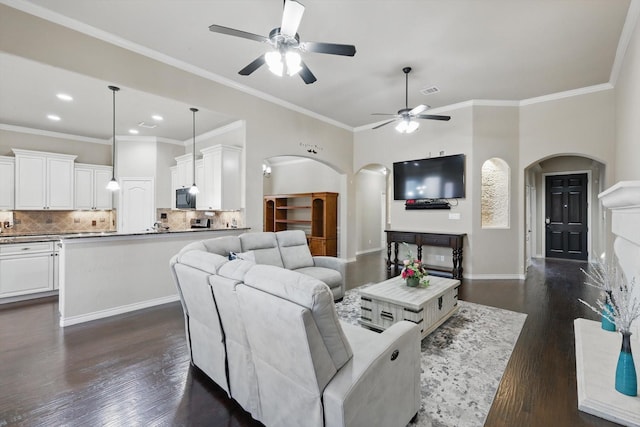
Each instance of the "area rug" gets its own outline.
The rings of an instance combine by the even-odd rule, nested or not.
[[[458,301],[459,309],[450,319],[421,341],[421,406],[417,421],[409,426],[425,427],[483,426],[503,374],[527,315],[519,313],[467,302]],[[336,304],[339,317],[346,322],[357,325],[360,312],[360,300],[357,290],[348,290],[342,302]]]

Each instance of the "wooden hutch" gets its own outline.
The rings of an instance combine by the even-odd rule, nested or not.
[[[301,229],[305,232],[312,255],[337,256],[337,201],[338,193],[324,192],[316,192],[312,193],[303,193],[280,195],[272,195],[264,196],[264,219],[263,230],[273,232],[296,229]]]

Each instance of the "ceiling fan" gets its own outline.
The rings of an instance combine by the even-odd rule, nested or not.
[[[242,75],[249,75],[266,63],[274,74],[282,76],[285,71],[290,76],[299,73],[304,82],[308,84],[315,82],[316,78],[307,66],[301,59],[299,52],[312,52],[348,56],[355,56],[355,46],[351,45],[316,42],[301,42],[297,31],[305,9],[302,4],[294,0],[284,0],[284,7],[281,26],[273,29],[267,37],[243,31],[214,24],[209,27],[210,31],[266,43],[271,46],[272,50],[260,56],[238,72]]]
[[[426,119],[446,121],[450,120],[450,116],[421,114],[423,112],[429,108],[429,106],[421,104],[411,110],[408,106],[408,75],[411,70],[411,67],[404,67],[403,70],[405,74],[405,108],[399,110],[397,114],[385,113],[373,113],[373,115],[381,115],[394,116],[394,119],[388,121],[374,127],[372,129],[377,129],[393,122],[399,122],[395,129],[402,133],[413,133],[419,126],[417,119]]]

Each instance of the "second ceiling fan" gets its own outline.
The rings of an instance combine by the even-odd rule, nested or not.
[[[446,121],[450,120],[451,116],[422,114],[422,113],[430,107],[422,104],[412,109],[408,108],[408,75],[411,70],[411,67],[404,67],[403,71],[405,74],[405,108],[399,110],[397,114],[387,113],[373,113],[373,115],[381,115],[394,116],[393,119],[373,127],[373,129],[377,129],[391,123],[399,122],[395,129],[402,133],[413,133],[419,126],[417,119],[426,119]]]
[[[302,4],[294,0],[284,0],[284,7],[281,25],[271,30],[268,37],[218,25],[209,26],[210,31],[266,43],[272,46],[272,50],[260,56],[238,72],[242,75],[249,75],[266,63],[274,74],[282,76],[285,71],[289,76],[299,73],[306,85],[315,82],[316,78],[307,66],[301,59],[299,52],[311,52],[347,56],[354,56],[356,51],[355,46],[351,45],[317,42],[301,42],[297,31],[305,9]]]

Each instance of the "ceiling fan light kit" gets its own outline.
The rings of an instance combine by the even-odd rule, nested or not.
[[[285,0],[281,26],[271,30],[268,37],[214,24],[208,27],[210,31],[261,42],[271,45],[272,50],[260,56],[238,72],[242,75],[248,76],[266,63],[272,73],[281,77],[286,72],[290,77],[298,73],[306,84],[310,84],[318,80],[303,61],[299,52],[311,52],[347,56],[355,56],[355,46],[320,42],[300,42],[299,36],[297,32],[304,12],[304,5],[294,0]]]

